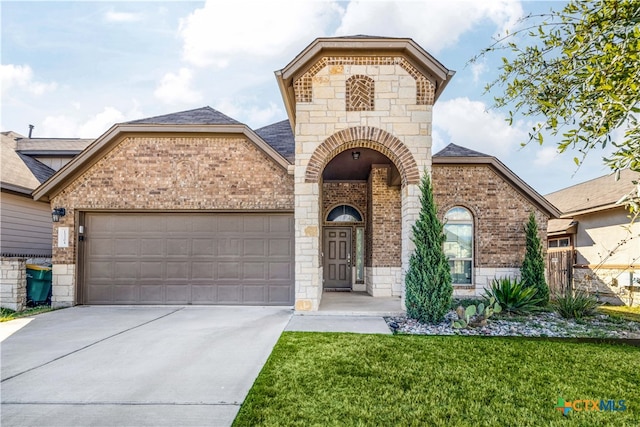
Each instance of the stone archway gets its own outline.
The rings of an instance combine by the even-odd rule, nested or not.
[[[341,152],[357,147],[368,148],[378,151],[388,157],[396,166],[401,176],[402,187],[408,184],[419,184],[420,174],[415,159],[409,150],[398,138],[379,128],[363,126],[349,128],[335,133],[323,141],[314,151],[307,165],[305,176],[305,183],[318,183],[325,167],[331,159]]]

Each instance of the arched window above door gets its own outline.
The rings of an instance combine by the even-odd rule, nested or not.
[[[326,220],[328,222],[362,222],[362,216],[359,211],[355,208],[351,206],[347,205],[340,205],[333,208],[328,214]]]

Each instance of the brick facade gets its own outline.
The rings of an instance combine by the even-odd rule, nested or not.
[[[372,169],[368,183],[370,196],[369,203],[370,220],[369,225],[367,266],[376,267],[401,267],[401,218],[400,187],[388,187],[389,166],[374,165]]]
[[[367,182],[323,182],[322,188],[323,212],[323,221],[332,208],[338,205],[346,204],[351,205],[357,209],[363,215],[363,221],[366,221],[367,215]]]
[[[51,205],[65,207],[68,211],[59,223],[54,224],[53,254],[54,274],[54,306],[57,299],[73,304],[75,279],[73,269],[76,263],[75,232],[78,211],[91,210],[232,211],[249,210],[293,211],[293,177],[251,142],[241,137],[172,136],[130,136],[122,138],[110,151],[52,199]],[[57,227],[70,227],[69,248],[57,248]],[[63,290],[64,286],[71,287],[71,291]]]
[[[535,214],[543,247],[546,247],[546,234],[548,217],[499,174],[488,165],[476,165],[434,164],[432,171],[434,198],[438,208],[438,213],[441,220],[449,209],[455,206],[465,207],[472,213],[474,220],[474,250],[475,286],[478,291],[493,278],[493,273],[498,274],[516,275],[524,259],[526,238],[524,229],[531,211]]]

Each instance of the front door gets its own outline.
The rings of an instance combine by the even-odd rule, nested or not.
[[[326,227],[324,230],[324,263],[323,267],[324,273],[324,289],[337,289],[342,290],[351,289],[351,244],[352,240],[351,233],[351,228],[333,227]]]

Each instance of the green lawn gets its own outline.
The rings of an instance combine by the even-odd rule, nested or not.
[[[599,311],[609,315],[610,316],[638,322],[640,322],[640,306],[633,307],[625,306],[600,306],[598,309]]]
[[[20,312],[16,312],[12,310],[4,308],[0,308],[0,322],[4,322],[16,319],[17,318],[29,316],[43,313],[48,312],[54,310],[48,305],[43,305],[39,306],[33,307]]]
[[[640,426],[640,348],[622,345],[592,344],[507,338],[396,335],[392,336],[328,333],[284,332],[240,410],[233,426],[325,426],[329,425],[368,426],[633,426]],[[594,400],[625,399],[627,411],[570,412],[566,418],[555,408],[559,397],[569,401],[584,399]]]

